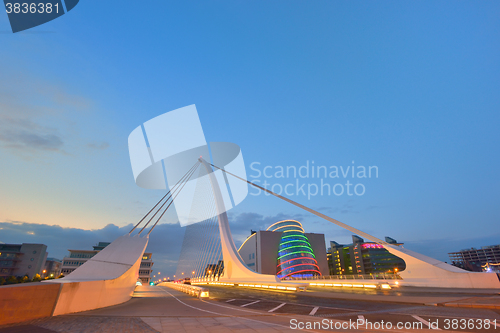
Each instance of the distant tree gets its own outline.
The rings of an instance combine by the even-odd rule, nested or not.
[[[8,285],[11,284],[16,284],[18,283],[18,279],[14,276],[9,276],[7,279],[6,283],[4,283]]]
[[[6,279],[4,277],[0,277],[0,285],[4,285],[6,283]]]
[[[37,282],[41,281],[41,276],[39,274],[35,274],[34,278],[33,276],[32,282]]]
[[[22,277],[18,277],[19,284],[20,283],[22,283],[31,282],[29,277],[30,276],[26,275]]]
[[[65,277],[64,276],[64,275],[62,272],[57,278],[57,279]]]

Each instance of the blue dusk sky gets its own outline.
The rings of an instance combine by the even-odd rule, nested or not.
[[[145,121],[171,110],[195,103],[208,141],[234,142],[241,147],[250,180],[269,183],[276,191],[290,183],[290,198],[380,238],[391,236],[411,249],[447,262],[447,252],[500,243],[499,214],[500,74],[500,3],[496,1],[152,1],[138,4],[82,0],[70,13],[38,27],[13,35],[6,14],[0,14],[0,241],[7,243],[45,243],[51,257],[63,258],[69,248],[89,248],[99,241],[110,241],[129,230],[165,192],[135,186],[128,155],[127,138],[131,131]],[[306,231],[324,233],[328,242],[350,243],[350,233],[279,200],[252,191],[243,203],[230,211],[231,226],[237,246],[254,230],[265,228],[279,219],[295,218],[303,222]],[[172,217],[152,235],[149,250],[154,251],[155,269],[173,273],[184,231]],[[338,177],[276,178],[279,168],[308,166],[339,170]],[[310,195],[297,191],[297,181],[312,189],[323,181],[343,194]],[[371,178],[359,178],[357,171],[373,166]],[[256,177],[266,167],[268,177]],[[347,180],[353,185],[347,194]],[[359,195],[352,193],[356,183]]]

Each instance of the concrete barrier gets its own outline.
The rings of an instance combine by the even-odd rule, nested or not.
[[[54,310],[60,290],[60,285],[56,284],[45,284],[34,282],[31,283],[19,284],[14,285],[0,286],[0,325],[16,323],[51,316]]]
[[[208,289],[196,286],[189,285],[185,284],[168,282],[163,282],[157,285],[162,286],[164,286],[181,291],[190,295],[193,296],[200,298],[207,298],[209,297],[209,293]]]

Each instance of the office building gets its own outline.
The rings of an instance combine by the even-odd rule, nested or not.
[[[366,242],[360,237],[353,235],[352,237],[353,243],[348,245],[343,245],[333,241],[329,242],[331,246],[328,250],[328,259],[330,275],[374,274],[383,273],[387,273],[392,274],[403,271],[406,267],[404,260],[388,252],[382,245],[371,242]],[[395,245],[400,246],[403,244],[389,237],[385,237],[386,242]]]
[[[24,243],[20,244],[0,244],[0,277],[17,276],[23,276],[27,275],[31,280],[37,273],[41,275],[44,267],[47,256],[47,246],[43,244],[37,244]]]
[[[41,276],[43,278],[47,278],[45,277],[52,278],[56,278],[61,274],[62,262],[61,260],[53,258],[47,258]]]
[[[462,250],[458,252],[448,253],[452,264],[463,269],[470,271],[481,272],[485,271],[492,272],[500,272],[500,245],[494,245],[490,246],[486,246],[479,249],[474,248]]]

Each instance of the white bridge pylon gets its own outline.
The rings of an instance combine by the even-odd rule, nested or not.
[[[247,282],[281,283],[280,279],[275,275],[262,274],[254,272],[246,266],[238,253],[231,234],[229,224],[220,189],[212,168],[204,159],[200,158],[199,160],[207,170],[209,177],[215,201],[218,218],[221,244],[224,266],[224,275],[218,280],[222,282],[226,281],[232,283]]]

